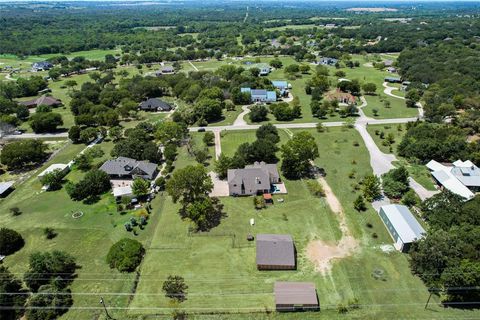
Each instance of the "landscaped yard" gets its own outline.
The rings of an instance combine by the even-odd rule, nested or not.
[[[418,108],[408,108],[405,104],[405,100],[400,99],[388,96],[382,93],[381,95],[371,96],[365,96],[368,104],[363,110],[366,116],[377,119],[407,118],[414,117],[418,116]],[[390,103],[388,107],[385,105],[384,101],[389,101]],[[377,111],[377,116],[374,115],[374,109],[378,110]]]

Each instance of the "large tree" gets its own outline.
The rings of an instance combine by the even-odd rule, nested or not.
[[[86,199],[94,199],[107,191],[111,188],[109,175],[103,171],[95,169],[88,172],[83,179],[76,184],[71,184],[67,185],[67,191],[72,199],[78,201]]]
[[[133,239],[126,239],[122,239],[113,245],[110,249],[107,256],[107,262],[111,268],[115,268],[122,272],[131,272],[135,270],[141,262],[144,256],[145,250],[141,243]]]
[[[0,265],[0,308],[4,307],[0,313],[0,320],[7,320],[20,319],[24,311],[24,307],[27,297],[27,296],[22,288],[22,284],[20,280],[16,278],[8,269],[6,266]]]
[[[162,289],[165,293],[165,296],[174,300],[181,302],[185,300],[186,300],[188,285],[186,285],[184,278],[180,276],[175,275],[175,276],[170,275],[167,279],[163,284]]]
[[[0,255],[10,255],[21,249],[25,244],[24,240],[20,234],[16,231],[11,229],[5,228],[0,228]]]
[[[49,112],[38,112],[30,117],[30,125],[33,131],[36,133],[52,132],[56,131],[57,127],[63,125],[63,121],[61,115],[57,113]]]
[[[297,179],[309,175],[313,160],[319,156],[318,147],[313,136],[309,132],[303,131],[293,135],[292,139],[281,147],[282,159],[281,167],[284,174],[287,178]]]
[[[184,168],[176,170],[168,181],[166,187],[167,192],[172,198],[174,202],[180,201],[185,206],[192,203],[196,200],[205,198],[213,188],[213,183],[204,166],[200,165],[195,166],[191,165]]]
[[[10,143],[4,146],[0,155],[1,163],[9,167],[9,169],[15,169],[24,167],[28,165],[39,163],[45,159],[47,155],[46,151],[47,147],[42,141],[38,140],[23,140]]]

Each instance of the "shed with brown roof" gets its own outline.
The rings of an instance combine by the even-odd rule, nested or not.
[[[315,286],[315,284],[310,282],[275,282],[274,288],[276,311],[319,311],[319,304]]]
[[[287,234],[258,234],[256,237],[256,262],[258,270],[296,270],[296,255],[294,243],[292,237]]]
[[[39,107],[37,106],[44,105],[53,107],[57,107],[61,105],[62,105],[62,101],[51,96],[43,95],[41,97],[27,101],[20,102],[20,104],[21,104],[30,108]]]

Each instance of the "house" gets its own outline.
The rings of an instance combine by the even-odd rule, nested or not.
[[[469,160],[466,161],[458,160],[449,165],[449,163],[445,164],[440,163],[432,159],[426,166],[430,170],[432,175],[435,180],[441,187],[450,191],[462,197],[466,200],[470,200],[475,196],[475,192],[480,191],[480,169]]]
[[[151,98],[145,101],[144,101],[139,104],[139,108],[140,110],[149,111],[169,111],[173,109],[171,105],[164,101],[156,98]]]
[[[272,190],[273,184],[280,183],[280,177],[277,168],[275,164],[267,164],[264,162],[256,162],[252,165],[248,165],[243,169],[229,169],[227,172],[227,178],[229,191],[229,195],[235,196],[240,195],[252,195],[268,193]]]
[[[258,234],[256,237],[256,262],[258,270],[296,270],[296,255],[294,243],[292,237],[287,234]]]
[[[337,88],[336,90],[328,92],[325,96],[325,98],[329,101],[338,101],[339,103],[348,104],[356,104],[356,98],[352,94],[344,92]]]
[[[109,160],[104,163],[99,169],[105,172],[113,179],[132,180],[138,177],[149,180],[153,180],[156,176],[157,172],[157,165],[148,161],[137,161],[137,160],[125,157],[118,157],[117,159]]]
[[[397,71],[395,67],[388,67],[386,70],[391,73],[396,73]]]
[[[32,71],[36,72],[40,71],[44,71],[49,70],[52,68],[53,68],[53,64],[47,61],[43,61],[39,62],[36,62],[32,64]]]
[[[272,80],[272,85],[277,89],[281,91],[283,91],[289,89],[291,87],[288,83],[287,81],[283,80]]]
[[[252,103],[256,103],[260,102],[267,103],[276,102],[277,100],[276,92],[274,91],[268,91],[264,89],[241,88],[241,92],[244,93],[249,93],[251,97],[251,101]]]
[[[38,177],[40,179],[46,175],[53,172],[57,170],[63,173],[63,175],[65,175],[69,172],[70,168],[69,165],[65,164],[53,164],[39,174]]]
[[[53,107],[57,107],[62,105],[62,101],[51,96],[43,95],[40,97],[32,100],[20,102],[20,104],[21,104],[29,108],[35,108],[41,105],[44,105]]]
[[[411,243],[422,238],[425,233],[425,231],[407,207],[403,205],[393,204],[381,206],[379,213],[380,217],[394,241],[394,246],[398,251],[405,252],[409,250]]]
[[[264,76],[268,75],[271,71],[271,67],[268,64],[264,63],[254,63],[254,64],[246,62],[245,64],[248,66],[248,69],[254,68],[258,68],[260,70],[259,74],[260,76]]]
[[[323,57],[318,61],[318,64],[325,65],[334,65],[338,63],[338,59],[335,58]]]
[[[386,60],[384,61],[383,62],[384,66],[387,67],[392,67],[393,65],[393,60]]]
[[[282,312],[295,311],[319,311],[319,303],[315,286],[315,284],[311,282],[289,282],[277,281],[274,285],[274,290],[276,311]]]
[[[385,82],[392,83],[400,83],[402,82],[400,78],[396,77],[385,77],[384,80]]]
[[[163,66],[160,70],[156,71],[155,74],[158,77],[164,75],[173,74],[175,73],[175,69],[171,66]]]
[[[8,193],[9,195],[12,190],[13,192],[13,187],[14,181],[8,181],[6,182],[0,182],[0,197],[2,198],[8,196]]]

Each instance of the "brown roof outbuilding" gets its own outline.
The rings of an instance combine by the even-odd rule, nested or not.
[[[275,282],[274,286],[275,302],[277,311],[294,311],[299,309],[304,310],[310,310],[314,311],[319,309],[319,304],[315,286],[315,284],[310,282]]]
[[[256,238],[256,258],[257,268],[261,270],[291,270],[296,268],[295,248],[292,237],[290,235],[280,234],[258,234]]]

